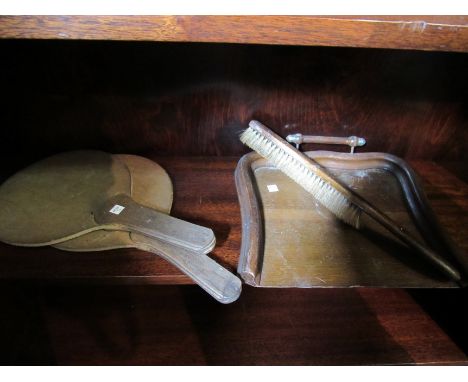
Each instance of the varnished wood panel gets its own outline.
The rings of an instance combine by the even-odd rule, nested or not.
[[[402,290],[351,290],[336,289],[320,290],[254,289],[246,287],[239,301],[227,306],[218,304],[195,287],[149,287],[100,287],[36,288],[3,286],[0,295],[3,302],[3,313],[0,318],[0,364],[107,365],[362,365],[387,364],[467,364],[467,357],[426,313]],[[446,296],[455,291],[444,291]],[[466,313],[458,318],[466,318]]]
[[[454,166],[448,169],[442,165],[429,162],[414,161],[410,163],[416,171],[422,175],[421,179],[423,183],[424,190],[439,221],[441,226],[444,227],[464,255],[457,257],[461,260],[464,259],[464,267],[468,268],[468,186],[466,182],[462,180],[462,176],[466,176],[466,166]]]
[[[468,319],[468,307],[466,303],[468,296],[468,290],[466,288],[457,290],[437,289],[420,289],[408,291],[410,295],[425,311],[451,338],[462,350],[468,356],[468,331],[466,328],[466,323]]]
[[[28,248],[12,246],[0,243],[0,279],[67,283],[76,282],[84,283],[141,284],[191,284],[191,280],[171,265],[152,254],[135,250],[119,250],[84,253],[71,253],[48,247],[40,248]],[[234,171],[238,158],[193,157],[189,158],[177,158],[150,156],[166,169],[174,183],[174,200],[172,215],[213,229],[217,239],[217,244],[210,256],[231,271],[236,272],[241,242],[241,228],[240,211],[234,181]],[[427,187],[429,200],[443,226],[465,254],[465,259],[468,252],[468,221],[468,186],[445,169],[430,162],[415,162],[415,170],[421,175],[423,184]]]
[[[335,48],[164,43],[72,41],[0,41],[2,55],[0,77],[5,98],[0,116],[0,143],[3,173],[55,152],[79,148],[96,148],[113,152],[138,153],[153,152],[159,155],[240,156],[248,151],[237,138],[252,118],[261,121],[283,136],[293,132],[342,136],[355,135],[364,136],[368,143],[361,151],[380,151],[411,159],[467,161],[468,123],[468,58],[467,54]],[[317,145],[305,145],[304,149],[325,148]],[[331,147],[343,151],[343,147]]]
[[[271,44],[336,46],[411,49],[454,51],[468,51],[468,20],[466,16],[389,16],[385,17],[373,16],[355,16],[351,17],[329,16],[324,17],[310,16],[15,16],[1,16],[0,21],[0,37],[5,38],[131,40],[215,42]]]

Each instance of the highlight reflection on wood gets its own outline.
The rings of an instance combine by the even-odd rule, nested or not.
[[[341,365],[408,364],[467,364],[467,356],[405,291],[388,289],[271,289],[246,287],[240,300],[228,306],[217,303],[197,287],[187,286],[119,286],[15,287],[9,286],[0,290],[0,297],[4,303],[0,332],[0,360],[6,364],[113,365]],[[440,290],[446,296],[463,290]]]

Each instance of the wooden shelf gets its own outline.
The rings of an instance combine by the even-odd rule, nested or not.
[[[185,42],[211,42],[288,45],[307,45],[429,50],[467,52],[468,48],[468,16],[299,16],[1,16],[0,21],[0,38],[43,39],[125,40],[139,40]]]
[[[372,365],[380,364],[467,365],[467,356],[404,290],[350,289],[295,290],[246,288],[240,300],[228,306],[217,303],[198,288],[186,286],[165,286],[153,288],[147,286],[121,287],[99,287],[36,288],[3,286],[0,295],[3,302],[0,355],[3,364],[90,365]]]
[[[424,176],[435,208],[444,225],[464,250],[468,249],[468,236],[460,221],[466,218],[466,184],[445,168],[430,161],[451,161],[462,170],[466,167],[464,157],[466,116],[463,105],[466,101],[466,54],[310,47],[288,47],[249,45],[144,43],[140,42],[3,40],[0,44],[5,55],[1,65],[5,93],[9,94],[0,121],[4,128],[0,131],[1,153],[0,173],[3,178],[27,164],[61,151],[92,148],[112,152],[142,154],[158,160],[171,174],[176,191],[173,215],[214,229],[219,243],[211,256],[231,270],[236,270],[241,238],[240,215],[233,175],[238,158],[248,150],[237,138],[250,119],[259,119],[283,136],[293,132],[335,136],[361,135],[369,141],[365,151],[388,152],[414,162]],[[27,249],[1,245],[0,277],[10,279],[20,279],[147,283],[190,283],[189,279],[154,255],[134,250],[122,250],[99,253],[66,253],[50,248]]]
[[[150,284],[184,284],[191,283],[190,279],[168,263],[152,254],[137,250],[126,249],[100,252],[80,253],[64,252],[50,247],[38,248],[29,248],[17,247],[1,244],[0,249],[0,279],[21,280],[113,283]],[[215,158],[200,157],[184,158],[151,157],[168,171],[174,183],[174,202],[172,215],[213,229],[217,238],[217,245],[210,256],[235,273],[240,251],[241,229],[240,213],[233,175],[238,158]],[[468,252],[468,237],[466,233],[468,210],[468,185],[441,166],[427,161],[410,162],[421,176],[431,202],[443,226],[463,251]]]
[[[468,253],[468,181],[466,177],[467,55],[454,52],[468,52],[468,17],[462,16],[87,16],[0,16],[1,78],[6,100],[0,118],[0,176],[2,180],[23,166],[58,152],[83,148],[143,155],[165,166],[174,183],[175,199],[171,215],[213,228],[218,244],[210,256],[235,273],[241,242],[241,221],[233,173],[239,157],[247,151],[237,137],[251,119],[259,119],[283,136],[291,132],[336,136],[361,135],[369,141],[365,151],[387,152],[404,158],[418,172],[438,219],[463,252]],[[154,254],[129,249],[84,253],[64,252],[50,247],[26,248],[0,244],[0,282],[4,312],[0,327],[0,358],[4,364],[150,364],[154,365],[247,364],[347,365],[364,364],[467,364],[466,289],[404,290],[379,289],[269,289],[245,287],[240,299],[231,305],[220,305],[195,285],[138,285],[134,284],[192,284],[190,279]],[[341,47],[382,48],[387,49],[345,49]],[[411,51],[407,50],[447,51],[451,53]]]

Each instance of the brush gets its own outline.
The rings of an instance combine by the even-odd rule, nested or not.
[[[314,161],[296,149],[275,133],[259,122],[254,120],[249,123],[249,127],[241,134],[240,140],[245,144],[272,163],[280,170],[310,193],[325,207],[341,220],[357,229],[360,229],[360,215],[364,212],[387,229],[403,242],[416,251],[454,281],[461,282],[461,277],[459,271],[443,257],[425,246],[408,234],[406,230],[355,192],[336,180]]]

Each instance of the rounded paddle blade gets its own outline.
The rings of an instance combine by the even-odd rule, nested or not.
[[[37,246],[53,244],[105,227],[96,223],[92,211],[110,197],[119,194],[130,194],[131,186],[130,173],[124,164],[107,153],[98,151],[72,151],[52,156],[40,161],[20,171],[5,181],[0,187],[0,240],[12,244],[27,246]]]

